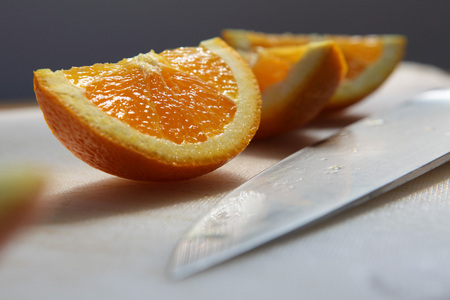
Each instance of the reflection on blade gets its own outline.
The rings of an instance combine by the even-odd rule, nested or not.
[[[301,150],[259,174],[220,200],[217,206],[195,225],[179,243],[173,254],[170,266],[171,275],[175,278],[182,278],[215,265],[301,227],[331,216],[386,192],[450,160],[450,89],[426,93],[400,108],[387,113],[362,120],[344,129],[340,133],[321,143]]]
[[[198,270],[208,267],[211,263],[210,259],[214,259],[214,263],[218,263],[230,257],[234,253],[224,254],[224,256],[211,256],[217,251],[227,248],[232,248],[241,235],[246,233],[240,229],[257,224],[267,215],[268,211],[265,200],[265,195],[254,191],[243,191],[236,195],[227,197],[203,219],[198,223],[192,231],[187,234],[179,249],[183,256],[177,256],[173,263],[178,265],[196,261]],[[184,277],[183,270],[178,276]]]

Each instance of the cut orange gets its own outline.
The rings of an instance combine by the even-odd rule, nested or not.
[[[258,81],[262,96],[262,111],[261,122],[256,137],[263,138],[277,135],[303,126],[316,117],[322,110],[336,90],[345,74],[346,64],[341,52],[335,43],[331,41],[309,43],[304,46],[292,46],[265,48],[250,52],[241,52],[242,56],[248,61]]]
[[[197,47],[184,47],[156,54],[152,51],[114,64],[98,64],[53,72],[47,69],[35,71],[34,80],[36,97],[46,120],[53,133],[73,154],[92,166],[111,174],[129,179],[159,181],[188,179],[214,170],[242,151],[247,146],[259,126],[261,100],[256,80],[251,70],[239,54],[219,38],[204,41]]]
[[[401,35],[372,35],[362,36],[340,35],[296,34],[287,33],[279,34],[273,34],[235,29],[228,29],[223,31],[222,35],[225,41],[235,48],[240,50],[254,52],[261,48],[267,48],[284,46],[303,45],[313,41],[334,40],[341,49],[348,66],[348,71],[344,79],[336,92],[325,107],[327,109],[337,109],[346,107],[363,99],[377,89],[389,76],[398,64],[403,58],[406,45],[406,38]]]
[[[23,167],[17,167],[13,168],[9,167],[7,169],[3,168],[0,177],[0,248],[4,244],[9,237],[21,226],[28,221],[34,215],[36,200],[44,184],[44,178],[35,170]]]

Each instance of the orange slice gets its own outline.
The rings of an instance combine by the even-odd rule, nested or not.
[[[304,46],[292,46],[265,48],[252,52],[241,52],[249,63],[258,81],[262,96],[262,110],[261,123],[256,136],[258,138],[263,138],[278,135],[285,132],[302,127],[317,116],[335,92],[345,74],[346,64],[341,52],[335,43],[331,41],[309,43]]]
[[[336,92],[324,109],[340,109],[353,104],[365,98],[379,87],[389,76],[401,60],[403,59],[406,46],[406,38],[401,35],[372,35],[362,36],[340,35],[296,34],[287,33],[279,34],[273,34],[235,29],[228,29],[223,31],[222,35],[225,41],[235,48],[241,50],[253,52],[261,48],[266,48],[297,45],[303,45],[313,41],[334,40],[341,49],[348,66],[348,71],[344,79]]]
[[[36,200],[44,184],[44,178],[35,170],[23,167],[7,168],[2,168],[2,172],[0,176],[0,247],[4,245],[7,239],[29,220],[34,215],[36,208]]]
[[[53,72],[47,69],[35,71],[34,80],[36,97],[46,120],[53,133],[73,154],[92,166],[111,174],[129,179],[159,181],[188,179],[214,170],[242,151],[253,137],[259,125],[261,100],[256,80],[252,72],[240,55],[219,38],[204,41],[197,47],[184,47],[156,54],[152,51],[114,64],[98,64]]]

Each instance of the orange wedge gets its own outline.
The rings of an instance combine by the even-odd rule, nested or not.
[[[33,215],[36,208],[35,209],[36,200],[44,184],[44,178],[35,170],[30,170],[29,168],[21,167],[9,168],[2,168],[2,172],[0,175],[0,248],[12,234],[16,232],[19,227],[28,222]]]
[[[273,34],[235,29],[228,29],[223,31],[222,35],[225,41],[233,47],[242,51],[251,52],[259,51],[258,49],[284,46],[303,45],[315,41],[319,41],[330,40],[335,41],[342,51],[348,66],[348,72],[336,92],[324,109],[340,109],[353,104],[365,98],[379,87],[389,76],[403,58],[406,46],[406,38],[401,35],[372,35],[362,36],[340,35],[296,34],[287,33],[279,34]]]
[[[156,181],[189,179],[209,172],[219,167],[238,154],[247,146],[259,126],[261,99],[256,80],[251,70],[239,54],[219,38],[202,41],[198,47],[184,47],[157,54],[153,51],[113,64],[98,64],[53,72],[47,68],[34,72],[35,93],[45,118],[54,135],[76,156],[92,166],[111,174],[130,179]]]
[[[335,43],[331,41],[309,43],[304,46],[294,46],[263,48],[253,52],[240,52],[249,63],[258,81],[262,97],[262,110],[261,123],[256,136],[258,138],[264,138],[277,135],[303,126],[316,117],[323,109],[337,89],[346,71],[346,64],[341,52]]]

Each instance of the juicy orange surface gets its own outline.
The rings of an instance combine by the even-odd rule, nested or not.
[[[383,45],[381,40],[375,36],[371,38],[355,36],[351,37],[335,35],[336,36],[330,36],[339,46],[345,58],[348,65],[348,70],[345,79],[353,79],[363,72],[367,67],[371,65],[379,58],[383,51]],[[261,35],[257,33],[253,33],[248,37],[251,44],[251,50],[256,50],[260,47],[265,48],[285,46],[304,45],[316,40],[313,36],[291,35],[275,35],[267,34]],[[318,36],[317,40],[322,40],[327,39],[327,36]]]
[[[258,58],[251,67],[258,81],[261,92],[265,90],[268,87],[282,81],[286,78],[292,67],[296,63],[302,58],[308,47],[300,46],[295,46],[289,47],[277,47],[263,50],[258,53]]]
[[[346,59],[348,67],[348,70],[345,79],[351,79],[355,78],[360,74],[368,67],[378,60],[381,55],[383,51],[383,46],[381,40],[376,38],[370,39],[365,39],[365,40],[355,37],[354,39],[350,38],[338,38],[335,40],[341,49],[343,54]]]
[[[231,71],[220,57],[203,48],[182,48],[174,50],[167,50],[160,54],[159,61],[154,70],[149,71],[132,64],[127,64],[125,60],[116,64],[97,64],[85,67],[75,67],[64,72],[66,76],[73,84],[85,88],[87,98],[104,112],[119,119],[141,132],[159,138],[163,138],[179,144],[184,143],[193,143],[205,141],[209,137],[222,133],[226,125],[231,122],[236,111],[236,104],[232,101],[237,95],[237,86]]]
[[[280,58],[276,57],[262,57],[253,65],[252,69],[258,79],[258,83],[262,93],[267,87],[283,80],[286,78],[291,68],[292,64]]]

